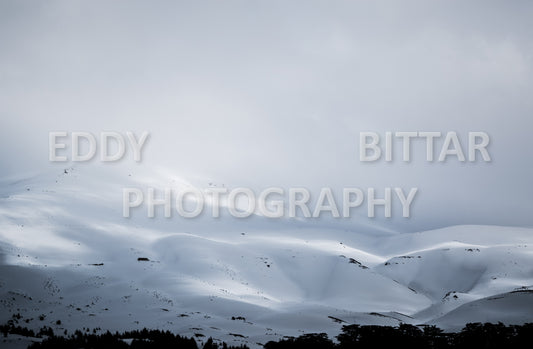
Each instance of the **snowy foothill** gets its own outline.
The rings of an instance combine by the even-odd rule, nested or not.
[[[121,331],[146,327],[169,330],[204,341],[209,337],[230,343],[257,346],[268,341],[311,332],[326,332],[332,337],[339,333],[342,325],[354,323],[387,325],[410,324],[435,324],[447,330],[457,330],[469,322],[499,322],[518,324],[533,321],[533,229],[493,226],[456,226],[414,233],[397,233],[361,222],[348,229],[287,218],[273,219],[259,216],[240,219],[227,215],[216,219],[206,214],[192,219],[164,219],[162,210],[156,211],[156,219],[138,214],[125,219],[122,215],[122,188],[126,186],[147,186],[160,184],[179,189],[194,188],[209,184],[200,179],[193,182],[162,172],[153,177],[135,170],[125,173],[113,169],[57,168],[45,173],[1,179],[0,189],[0,323],[15,319],[19,325],[37,329],[48,325],[60,332],[84,328]]]

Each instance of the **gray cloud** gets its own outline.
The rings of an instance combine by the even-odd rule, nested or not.
[[[49,130],[149,130],[152,134],[144,165],[166,167],[177,173],[202,176],[238,185],[263,186],[376,186],[419,186],[420,194],[412,220],[398,219],[387,222],[399,230],[409,231],[455,224],[494,224],[531,225],[532,165],[531,150],[532,74],[532,4],[528,2],[401,2],[283,2],[216,1],[174,2],[106,1],[96,2],[58,1],[47,2],[3,1],[0,5],[0,78],[1,162],[4,175],[37,170],[50,166],[47,160],[47,139]],[[413,163],[360,164],[357,157],[358,134],[363,131],[457,131],[463,135],[472,129],[490,133],[492,164],[426,164],[419,150]]]

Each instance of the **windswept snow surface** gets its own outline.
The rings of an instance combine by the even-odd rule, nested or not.
[[[32,328],[50,326],[59,331],[98,327],[104,330],[127,330],[146,327],[164,329],[203,340],[210,337],[236,344],[244,343],[253,346],[283,337],[318,331],[336,336],[344,323],[395,325],[399,323],[436,324],[447,329],[460,329],[466,322],[497,321],[516,324],[533,321],[533,237],[533,229],[486,226],[458,226],[423,232],[398,234],[359,225],[350,230],[327,228],[294,220],[258,218],[242,219],[201,217],[188,220],[178,216],[166,220],[160,211],[155,219],[147,218],[144,210],[133,211],[130,219],[122,218],[122,188],[129,186],[183,187],[209,185],[201,182],[192,184],[170,176],[148,177],[134,172],[123,174],[109,170],[105,181],[87,169],[70,168],[22,178],[4,178],[0,184],[0,320],[4,323],[19,313],[18,324]]]

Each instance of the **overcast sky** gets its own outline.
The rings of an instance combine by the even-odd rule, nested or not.
[[[142,166],[146,168],[164,168],[186,178],[202,177],[233,185],[260,188],[272,186],[341,187],[419,187],[412,219],[398,217],[388,222],[401,232],[459,224],[533,225],[533,136],[533,3],[529,1],[228,1],[0,1],[0,6],[0,172],[1,177],[48,169],[48,132],[55,130],[76,131],[151,131]],[[468,131],[484,131],[490,134],[492,163],[426,163],[423,143],[416,144],[410,164],[400,161],[362,164],[357,157],[360,131],[457,131],[465,141]]]

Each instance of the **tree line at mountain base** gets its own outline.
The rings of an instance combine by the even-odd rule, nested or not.
[[[458,333],[446,333],[436,326],[423,326],[419,327],[407,324],[402,324],[397,327],[369,325],[346,325],[342,327],[342,332],[336,337],[336,343],[324,333],[312,333],[293,338],[285,338],[278,341],[270,341],[264,345],[264,349],[351,349],[382,348],[438,349],[459,348],[481,348],[485,349],[500,348],[530,348],[533,343],[533,322],[522,325],[510,325],[486,323],[469,323]],[[78,330],[70,335],[55,335],[51,328],[45,327],[38,332],[11,324],[0,326],[0,331],[5,337],[9,334],[17,334],[28,337],[39,337],[43,339],[30,345],[28,349],[61,349],[65,348],[72,349],[76,348],[95,349],[101,348],[134,349],[156,348],[205,349],[249,349],[244,345],[239,347],[229,346],[225,342],[217,343],[211,337],[200,347],[195,339],[174,334],[169,331],[153,330],[147,329],[112,333],[108,331],[102,334],[88,331],[84,332]]]
[[[27,337],[38,338],[42,338],[42,341],[31,343],[27,349],[105,349],[109,348],[118,349],[150,349],[154,348],[171,349],[197,349],[201,348],[206,349],[249,349],[246,345],[238,346],[228,346],[225,342],[219,343],[215,342],[212,338],[208,339],[203,346],[199,346],[195,339],[174,334],[170,331],[152,330],[146,329],[112,333],[108,331],[102,334],[97,334],[96,331],[90,331],[86,328],[86,332],[79,330],[70,335],[55,335],[53,331],[50,327],[44,327],[37,332],[23,327],[8,324],[0,326],[0,332],[5,338],[9,334],[15,334]]]
[[[470,349],[481,348],[485,349],[516,348],[530,348],[533,344],[533,322],[522,325],[511,325],[507,326],[501,323],[496,324],[488,323],[469,323],[458,333],[445,333],[439,328],[435,326],[425,326],[419,327],[403,323],[399,327],[367,325],[347,325],[342,327],[342,333],[335,338],[339,342],[335,343],[324,333],[305,334],[299,337],[284,339],[277,342],[272,341],[265,344],[264,349],[351,349],[398,348],[421,349],[433,349],[466,348]]]

